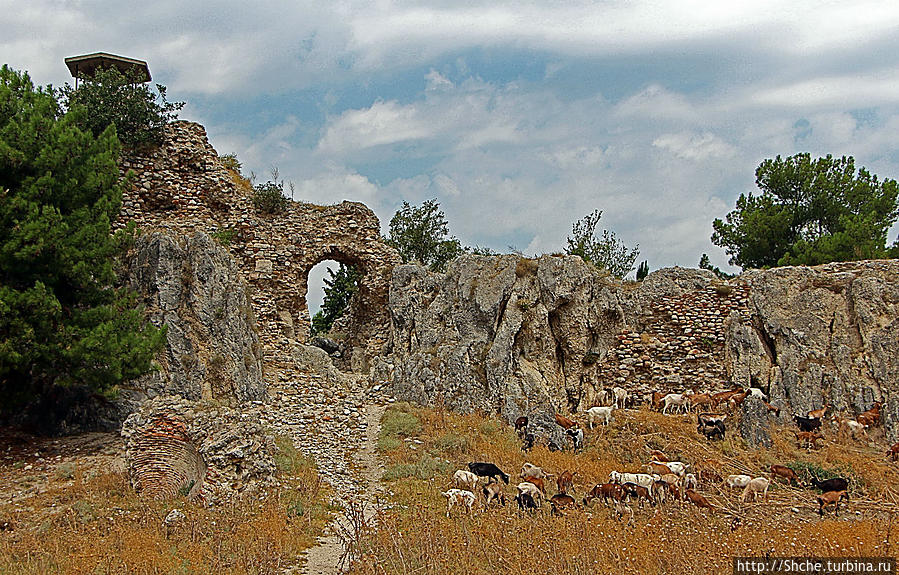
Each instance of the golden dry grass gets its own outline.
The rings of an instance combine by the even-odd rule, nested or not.
[[[0,524],[7,523],[7,528],[0,533],[0,573],[33,574],[128,574],[187,573],[261,574],[280,573],[285,565],[295,564],[299,553],[314,543],[330,516],[325,501],[328,496],[313,465],[293,451],[279,458],[279,466],[290,464],[289,473],[282,474],[282,486],[210,508],[184,499],[166,502],[143,500],[132,491],[124,472],[110,472],[93,475],[76,467],[73,476],[67,473],[52,477],[47,491],[16,504],[0,505]],[[170,528],[162,520],[174,507],[186,514],[186,519]]]
[[[616,420],[610,428],[588,431],[587,447],[580,453],[552,452],[538,446],[528,454],[520,453],[514,431],[493,419],[401,406],[394,409],[415,415],[421,423],[420,444],[386,441],[388,467],[414,463],[426,456],[448,462],[444,471],[435,471],[432,477],[408,476],[388,482],[394,507],[380,513],[378,528],[365,533],[353,573],[508,574],[557,573],[705,573],[730,572],[732,557],[771,554],[777,556],[887,556],[895,554],[892,540],[895,488],[899,483],[899,467],[885,460],[881,447],[830,436],[817,452],[797,448],[789,427],[772,429],[773,446],[769,449],[750,450],[741,439],[730,434],[725,441],[710,443],[696,433],[694,416],[666,416],[646,410],[616,413]],[[578,502],[595,483],[606,481],[611,470],[641,471],[651,449],[660,449],[673,458],[696,464],[710,459],[722,475],[737,473],[764,476],[770,464],[777,463],[850,475],[853,501],[836,516],[818,517],[814,490],[777,484],[771,487],[769,502],[740,503],[739,491],[730,493],[714,485],[703,485],[700,490],[718,509],[704,512],[688,504],[671,503],[657,508],[634,508],[633,521],[627,526],[599,501],[559,518],[549,515],[548,506],[532,515],[517,511],[512,502],[505,508],[479,509],[471,518],[454,509],[451,518],[445,517],[446,503],[440,492],[450,486],[452,471],[474,460],[493,461],[511,476],[514,486],[522,463],[527,460],[553,473],[575,469],[575,495]],[[505,490],[509,499],[516,491],[511,485]]]

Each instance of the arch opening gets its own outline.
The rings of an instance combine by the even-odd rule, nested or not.
[[[342,341],[349,334],[343,333],[353,311],[353,302],[362,284],[364,272],[362,267],[358,262],[354,263],[344,258],[337,259],[324,259],[313,266],[307,274],[307,287],[306,304],[310,318],[309,337],[328,337]]]

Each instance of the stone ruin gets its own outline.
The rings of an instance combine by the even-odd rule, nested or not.
[[[753,444],[766,444],[768,424],[829,402],[838,411],[855,414],[883,401],[883,426],[890,441],[899,437],[899,262],[891,260],[754,271],[724,282],[705,270],[670,268],[651,273],[642,283],[617,281],[575,257],[464,256],[453,261],[444,275],[401,263],[398,254],[382,242],[378,218],[362,204],[346,202],[326,207],[292,201],[283,214],[263,215],[252,205],[250,184],[224,167],[199,124],[175,122],[165,146],[148,156],[125,159],[124,168],[136,171],[133,188],[125,195],[122,221],[134,221],[144,231],[131,261],[131,282],[143,295],[153,321],[170,325],[169,341],[159,372],[133,384],[127,412],[137,410],[124,426],[135,485],[153,496],[187,491],[213,498],[259,481],[271,470],[267,439],[252,409],[271,401],[270,385],[290,380],[278,398],[303,396],[303,382],[339,382],[339,397],[346,397],[345,377],[328,365],[327,376],[301,374],[316,362],[297,368],[308,334],[307,281],[309,269],[327,258],[359,266],[365,274],[343,329],[346,343],[338,367],[382,385],[399,399],[466,412],[481,410],[509,421],[528,414],[539,434],[561,443],[552,413],[575,413],[603,401],[606,389],[619,385],[640,399],[653,391],[707,391],[735,385],[760,387],[781,411],[779,420],[752,402],[746,402],[740,432]],[[202,406],[212,401],[222,422],[214,425]],[[139,402],[157,396],[178,396],[172,403]],[[246,462],[221,457],[228,451],[250,457]]]

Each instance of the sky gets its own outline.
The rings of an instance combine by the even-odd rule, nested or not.
[[[100,51],[147,60],[154,80],[167,86],[169,100],[187,102],[179,117],[203,124],[219,154],[236,153],[245,171],[265,182],[273,168],[295,187],[294,199],[326,204],[349,200],[364,202],[380,217],[383,231],[404,200],[415,206],[435,197],[460,242],[508,252],[511,246],[528,255],[563,251],[573,222],[598,209],[603,211],[598,228],[611,230],[629,247],[637,247],[651,270],[674,265],[696,267],[703,252],[713,264],[732,271],[724,251],[711,243],[712,221],[732,211],[740,194],[756,191],[754,171],[763,159],[800,153],[846,155],[882,178],[899,178],[899,1],[810,2],[578,1],[513,2],[468,0],[289,2],[128,2],[97,0],[0,0],[0,62],[28,72],[37,85],[71,83],[63,58]]]

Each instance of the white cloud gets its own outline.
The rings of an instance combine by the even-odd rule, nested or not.
[[[698,134],[685,132],[670,134],[665,134],[655,139],[651,144],[655,147],[664,149],[683,159],[692,160],[704,160],[708,158],[725,158],[735,155],[736,151],[732,146],[713,134],[708,132]]]

